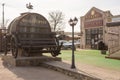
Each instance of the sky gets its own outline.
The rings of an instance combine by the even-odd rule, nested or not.
[[[74,27],[76,32],[80,32],[80,17],[85,15],[92,7],[95,7],[100,9],[104,11],[110,10],[110,12],[114,15],[120,15],[120,0],[0,0],[0,24],[2,21],[1,22],[2,18],[2,3],[5,3],[5,20],[9,20],[10,23],[15,17],[16,17],[20,15],[20,13],[26,12],[29,10],[26,8],[26,4],[30,3],[29,2],[33,5],[33,9],[32,12],[35,12],[40,14],[44,16],[48,19],[48,13],[54,11],[61,11],[65,16],[65,31],[67,32],[71,32],[72,30],[68,23],[69,19],[72,18],[72,20],[75,16],[76,17],[78,18],[78,22],[76,26]]]

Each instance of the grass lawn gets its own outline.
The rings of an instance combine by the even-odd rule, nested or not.
[[[75,59],[76,63],[80,63],[78,62],[83,63],[96,66],[109,69],[118,70],[120,71],[120,60],[111,59],[105,58],[105,55],[101,54],[99,50],[78,50],[80,51],[76,50],[75,53]],[[63,53],[59,56],[62,57],[63,61],[64,60],[72,61],[71,60],[72,51],[70,50],[62,50],[61,53]]]

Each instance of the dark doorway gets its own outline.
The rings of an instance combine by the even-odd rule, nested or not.
[[[90,45],[90,48],[93,49],[98,49],[98,42],[101,40],[103,40],[102,35],[103,37],[103,29],[101,28],[93,28],[89,29],[86,29],[86,45]]]
[[[94,49],[98,49],[97,44],[98,46],[98,34],[92,34],[91,37],[91,48]]]

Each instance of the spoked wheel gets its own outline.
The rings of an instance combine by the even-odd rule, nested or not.
[[[54,57],[58,56],[53,52],[51,52],[51,55]]]
[[[17,47],[16,42],[14,38],[12,38],[11,41],[11,46],[12,56],[15,58],[17,58],[18,52],[18,45]]]
[[[57,48],[50,48],[51,52],[51,55],[54,57],[58,56],[59,53],[58,52],[56,49]]]
[[[4,55],[7,55],[8,51],[10,51],[10,37],[12,36],[7,35],[6,36],[5,35],[3,39],[4,43],[4,53],[5,51]]]

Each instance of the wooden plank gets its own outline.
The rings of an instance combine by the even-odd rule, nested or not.
[[[43,35],[41,34],[48,35],[56,35],[56,33],[54,32],[43,32],[45,33],[37,32],[18,32],[17,35],[22,34],[39,34]]]
[[[55,45],[40,45],[36,46],[38,45],[33,46],[31,45],[32,46],[28,45],[24,45],[21,47],[26,48],[32,47],[31,48],[33,47],[38,48],[45,48],[54,47],[58,47]]]
[[[42,44],[40,45],[45,44],[56,44],[55,41],[20,41],[20,44],[32,44],[30,45],[34,44],[32,45],[37,44],[35,45],[39,44],[38,45]]]
[[[21,40],[25,41],[23,40],[29,40],[30,42],[30,40],[34,41],[41,40],[47,41],[56,40],[53,38],[22,38],[19,40],[23,41]]]

